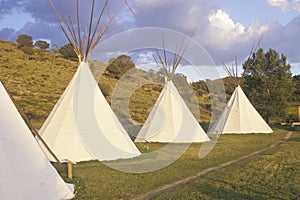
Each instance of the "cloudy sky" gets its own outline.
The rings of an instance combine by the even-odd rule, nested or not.
[[[135,15],[125,8],[119,13],[118,17],[110,27],[105,37],[110,37],[117,33],[134,28],[151,27],[159,27],[172,29],[190,35],[195,29],[194,39],[202,45],[211,56],[217,65],[226,62],[230,62],[235,56],[242,62],[249,54],[252,44],[262,36],[262,40],[260,46],[265,49],[273,48],[279,52],[287,55],[288,60],[292,65],[292,70],[293,74],[300,74],[300,0],[251,0],[244,1],[228,0],[127,0]],[[0,40],[6,40],[15,41],[18,35],[23,34],[32,35],[34,40],[41,39],[47,40],[60,46],[68,42],[65,38],[57,23],[57,20],[47,0],[0,0]],[[75,5],[74,0],[53,0],[59,12],[74,16]],[[89,9],[89,3],[85,0],[81,0],[80,8],[82,18],[88,19]],[[112,0],[110,4],[110,9],[112,13],[119,3],[117,0]]]

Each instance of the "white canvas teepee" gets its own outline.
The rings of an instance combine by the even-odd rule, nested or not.
[[[163,40],[163,57],[157,50],[157,58],[154,58],[159,67],[163,70],[165,77],[165,85],[159,97],[153,107],[146,121],[137,136],[134,142],[155,142],[178,143],[204,142],[210,140],[189,109],[178,92],[172,80],[177,67],[178,67],[188,46],[188,41],[185,45],[184,39],[177,53],[175,53],[172,59],[168,59],[165,49],[165,45]],[[172,60],[172,63],[168,63],[169,60]]]
[[[191,112],[181,97],[171,79],[170,81],[166,81],[165,85],[160,95],[152,109],[147,119],[142,128],[136,137],[135,142],[158,142],[175,143],[179,143],[200,142],[209,141],[208,137]]]
[[[0,83],[0,153],[0,199],[12,200],[35,199],[47,199],[51,200],[64,199],[70,199],[74,197],[73,192],[73,185],[66,184],[56,171],[40,148],[29,129],[11,100],[1,82]]]
[[[250,102],[244,93],[239,85],[238,85],[235,90],[228,102],[225,108],[213,126],[207,133],[214,134],[233,134],[233,133],[237,134],[258,133],[269,133],[273,132],[272,130],[259,114],[254,107]]]
[[[84,38],[80,38],[80,31],[74,37],[75,31],[70,32],[74,26],[71,21],[71,25],[66,24],[56,11],[62,27],[79,58],[80,64],[72,80],[59,100],[43,125],[40,131],[41,136],[61,161],[69,160],[75,162],[97,159],[101,161],[106,160],[112,160],[130,158],[141,155],[139,151],[134,144],[105,99],[99,87],[90,70],[87,59],[94,48],[99,41],[116,14],[113,15],[101,30],[97,38],[95,36],[102,15],[101,13],[95,26],[90,25],[89,34],[85,34]],[[92,14],[94,9],[94,0],[92,2]],[[54,161],[53,157],[47,154],[50,160]],[[79,18],[77,26],[80,27]],[[92,32],[91,27],[96,27]],[[78,10],[78,0],[77,2],[77,12]],[[55,11],[55,6],[51,4]],[[105,3],[104,10],[108,1]],[[91,25],[93,16],[91,16]]]
[[[232,68],[228,67],[227,65],[223,64],[224,69],[234,82],[237,85],[231,97],[227,103],[226,106],[214,124],[207,133],[214,134],[237,134],[260,133],[272,133],[272,130],[256,110],[247,97],[240,86],[241,81],[243,81],[245,75],[249,68],[255,61],[255,59],[251,61],[250,57],[255,53],[257,49],[261,40],[261,37],[257,44],[254,43],[247,60],[244,65],[244,70],[241,77],[238,77],[237,62],[235,59],[235,69],[233,65]]]

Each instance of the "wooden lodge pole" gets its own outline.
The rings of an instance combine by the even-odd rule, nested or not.
[[[67,175],[69,179],[72,179],[72,169],[73,161],[72,163],[69,159],[67,162]]]
[[[298,106],[298,117],[300,123],[300,106]]]

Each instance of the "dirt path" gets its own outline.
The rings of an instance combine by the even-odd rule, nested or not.
[[[195,175],[186,178],[178,181],[161,187],[142,196],[139,196],[132,199],[133,200],[146,200],[157,195],[172,189],[180,185],[182,185],[192,181],[201,177],[209,173],[222,169],[226,167],[244,160],[255,156],[262,153],[276,148],[283,143],[290,139],[293,134],[293,132],[288,132],[285,138],[275,143],[269,147],[252,153],[242,157],[222,164],[216,167],[212,167],[200,172]]]

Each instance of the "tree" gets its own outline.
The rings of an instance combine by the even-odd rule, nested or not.
[[[293,77],[294,85],[295,83],[295,88],[298,88],[298,90],[296,89],[293,96],[295,97],[291,100],[296,101],[300,101],[300,88],[299,90],[300,86],[300,75],[296,75]]]
[[[28,35],[22,34],[20,35],[19,35],[16,41],[17,43],[17,48],[24,52],[25,54],[26,59],[28,60],[29,56],[34,54],[32,38],[33,37]]]
[[[74,50],[72,45],[71,44],[67,44],[63,46],[59,49],[59,52],[64,58],[72,60],[77,60],[78,58]]]
[[[112,59],[110,59],[108,67],[107,66],[106,71],[108,71],[111,76],[116,78],[117,79],[118,79],[124,74],[128,71],[133,68],[135,68],[135,65],[131,59],[131,57],[126,55],[121,55],[116,58]]]
[[[290,71],[290,66],[287,62],[287,59],[285,55],[278,55],[280,54],[271,48],[267,53],[264,53],[263,49],[259,49],[256,54],[255,52],[243,65],[244,69],[246,69],[244,90],[250,100],[255,107],[262,116],[268,123],[272,120],[285,120],[286,116],[286,110],[289,97],[293,94],[294,90],[294,86],[291,72]]]
[[[35,42],[34,46],[35,46],[41,49],[42,50],[47,50],[45,49],[49,48],[50,44],[48,42],[41,40],[39,40]]]
[[[16,41],[17,43],[17,47],[20,48],[25,47],[23,46],[29,47],[33,47],[32,36],[27,35],[23,34],[22,34],[20,35],[19,35]]]

